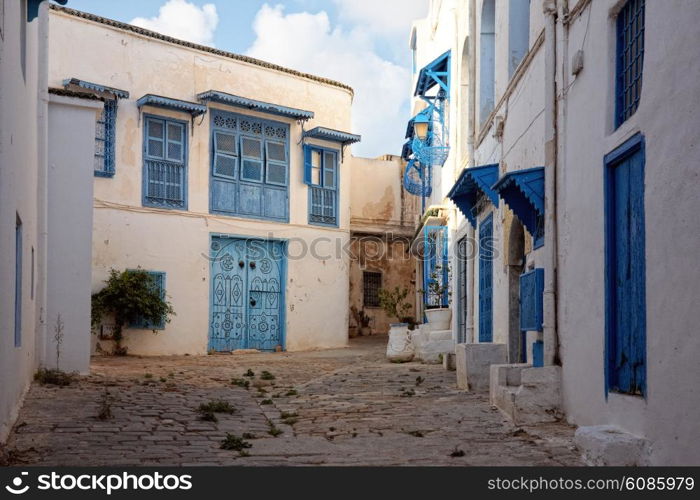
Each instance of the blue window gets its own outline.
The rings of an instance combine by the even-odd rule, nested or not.
[[[288,125],[235,114],[220,110],[212,110],[211,127],[212,165],[210,183],[210,212],[228,215],[284,221],[288,221],[288,182],[289,160]]]
[[[187,125],[182,121],[151,116],[146,116],[144,126],[143,205],[160,208],[187,209],[187,152],[186,135]]]
[[[95,159],[94,168],[95,176],[104,177],[110,177],[114,176],[115,170],[115,140],[116,124],[117,102],[115,99],[105,100],[103,109],[98,118],[96,124],[95,151],[94,157]]]
[[[22,267],[23,239],[22,221],[18,213],[16,216],[15,249],[15,303],[14,340],[15,347],[21,347],[22,310]]]
[[[146,271],[152,280],[152,284],[159,293],[162,300],[165,299],[165,284],[166,274],[165,272],[151,271]],[[139,318],[130,324],[130,328],[143,329],[164,329],[165,325],[164,319],[162,319],[157,323],[153,323],[143,318]]]
[[[309,224],[322,225],[338,226],[338,151],[317,146],[304,145],[304,182],[309,185]]]
[[[646,310],[644,177],[645,157],[643,136],[637,134],[605,158],[605,234],[606,278],[605,295],[606,317],[606,390],[646,396]]]
[[[618,14],[617,19],[616,90],[616,103],[615,122],[618,127],[629,118],[637,109],[639,103],[642,85],[644,49],[645,13],[645,0],[629,0]]]

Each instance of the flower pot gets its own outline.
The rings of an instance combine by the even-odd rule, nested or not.
[[[356,338],[358,335],[358,327],[356,326],[350,326],[349,329],[349,338]]]
[[[360,335],[363,336],[370,336],[372,333],[371,327],[367,326],[364,326],[360,328]]]
[[[434,331],[439,330],[448,330],[450,327],[452,312],[450,308],[437,308],[433,309],[427,309],[425,313],[432,330]]]
[[[411,361],[414,356],[414,347],[412,343],[410,334],[407,323],[394,323],[390,324],[389,337],[386,354],[388,359],[395,362],[404,362]]]

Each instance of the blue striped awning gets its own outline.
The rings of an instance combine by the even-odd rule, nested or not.
[[[219,91],[210,90],[197,95],[197,99],[201,102],[211,101],[232,106],[295,119],[300,120],[307,120],[314,117],[315,112],[288,107],[247,98]]]
[[[496,206],[498,206],[498,195],[493,191],[491,187],[498,179],[499,169],[498,164],[490,164],[465,169],[460,176],[446,197],[451,199],[474,227],[476,227],[476,215],[473,210],[479,198],[483,194]]]
[[[545,171],[543,166],[506,173],[493,185],[493,189],[511,209],[532,235],[538,235],[538,218],[544,217],[545,211]]]
[[[63,80],[63,86],[67,89],[72,86],[101,93],[106,93],[114,95],[114,97],[118,98],[129,99],[129,92],[124,90],[119,89],[81,80],[77,78],[68,78]]]
[[[194,117],[206,113],[207,109],[205,105],[187,101],[150,94],[146,94],[137,101],[137,105],[139,109],[144,106],[150,106],[186,112],[190,114]]]
[[[359,142],[362,136],[323,127],[316,127],[308,131],[304,131],[303,138],[311,138],[342,143],[343,146]]]

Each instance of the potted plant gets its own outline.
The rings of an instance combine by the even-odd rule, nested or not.
[[[140,269],[126,270],[121,272],[111,269],[105,287],[92,295],[91,306],[91,319],[96,331],[100,331],[99,326],[105,317],[111,317],[114,322],[112,338],[115,344],[113,354],[118,355],[125,355],[127,349],[120,344],[123,339],[122,331],[125,325],[132,324],[142,320],[151,325],[170,322],[170,317],[175,314],[173,308],[156,285],[154,278],[148,273]]]
[[[364,309],[359,310],[354,304],[351,308],[351,313],[356,323],[356,328],[359,328],[359,336],[367,336],[371,335],[371,326],[370,328],[371,317],[366,313]]]
[[[451,279],[451,270],[449,266],[444,267],[438,264],[432,272],[428,284],[428,290],[424,291],[426,308],[425,313],[429,323],[433,330],[446,330],[450,328],[452,313],[450,306],[451,302],[451,291],[450,287]]]
[[[388,289],[380,289],[378,293],[381,306],[390,318],[396,318],[399,322],[390,324],[389,338],[387,348],[387,358],[392,361],[397,362],[403,362],[410,361],[414,356],[414,349],[409,331],[409,326],[415,326],[413,319],[408,313],[412,306],[405,301],[410,291],[405,287],[401,288],[397,286],[392,290]]]

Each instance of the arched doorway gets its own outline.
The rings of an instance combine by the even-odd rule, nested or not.
[[[508,358],[510,363],[520,363],[524,358],[524,344],[523,334],[520,329],[520,277],[525,267],[525,235],[523,225],[510,211],[506,220],[508,238],[506,252],[506,260],[509,290],[508,301],[509,318],[508,323],[509,327],[508,344]]]

